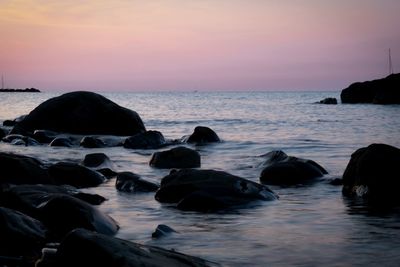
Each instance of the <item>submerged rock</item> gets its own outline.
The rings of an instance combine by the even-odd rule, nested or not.
[[[341,99],[342,103],[363,103],[386,104],[400,104],[400,74],[391,74],[385,78],[369,81],[353,83],[349,87],[342,90],[341,95]]]
[[[129,172],[121,172],[117,174],[116,185],[117,190],[124,192],[154,192],[158,190],[159,186],[155,184],[148,181],[143,180],[141,177],[133,173]]]
[[[29,216],[17,211],[8,208],[0,207],[0,250],[1,256],[30,258],[35,259],[40,255],[40,251],[44,244],[45,244],[47,231],[46,227],[39,221]],[[9,266],[4,264],[0,257],[0,264],[3,266]]]
[[[75,267],[98,266],[129,267],[141,266],[145,267],[168,266],[190,266],[194,267],[213,266],[218,266],[217,264],[195,257],[179,253],[174,251],[152,246],[143,245],[112,237],[107,236],[81,229],[77,229],[68,234],[68,235],[60,245],[56,255],[56,266],[63,267],[77,266]]]
[[[400,149],[386,144],[372,144],[367,147],[361,148],[353,153],[343,175],[343,195],[362,197],[376,202],[383,201],[390,203],[400,203],[400,196],[398,192],[400,185]]]
[[[332,98],[328,97],[330,98],[326,98],[316,103],[323,104],[335,104],[333,105],[337,104],[337,100],[336,98]]]
[[[115,220],[89,204],[72,196],[64,195],[54,195],[47,201],[42,204],[39,208],[41,216],[41,221],[54,233],[58,236],[62,237],[73,229],[82,228],[104,234],[109,235],[114,235],[118,231],[119,227]]]
[[[260,177],[260,181],[265,184],[274,185],[294,185],[306,183],[313,182],[315,178],[321,177],[325,174],[327,174],[327,172],[324,168],[314,161],[307,159],[303,159],[291,156],[289,156],[282,151],[278,150],[279,151],[272,151],[264,155],[267,159],[264,164],[266,166],[261,173]]]
[[[208,143],[216,142],[220,142],[220,138],[218,136],[211,128],[203,126],[199,126],[195,127],[194,132],[187,138],[186,142],[189,143],[201,144]]]
[[[201,161],[200,154],[196,151],[186,147],[180,146],[169,150],[160,152],[155,152],[152,156],[149,165],[153,167],[166,169],[173,168],[195,168],[200,167]]]
[[[89,187],[97,186],[104,182],[106,179],[103,175],[95,171],[81,165],[73,163],[67,162],[59,162],[49,167],[48,172],[55,184],[61,185],[65,184],[74,186],[78,188]]]
[[[155,195],[156,200],[167,203],[178,203],[183,201],[189,197],[191,201],[187,201],[185,205],[178,205],[178,208],[184,207],[185,210],[211,211],[238,205],[242,205],[254,200],[274,200],[278,198],[276,194],[270,190],[267,186],[256,183],[230,174],[222,171],[208,170],[184,169],[177,171],[173,171],[162,179],[160,188]],[[199,202],[197,196],[208,200],[204,202]],[[196,197],[195,201],[193,201],[193,197]]]
[[[14,126],[12,133],[28,134],[33,132],[38,129],[55,131],[62,133],[80,134],[84,135],[91,134],[130,136],[145,131],[145,127],[140,117],[136,112],[120,106],[101,95],[91,92],[78,91],[64,94],[60,96],[49,99],[41,104],[33,110],[22,120]]]
[[[123,145],[125,148],[136,149],[156,149],[166,145],[166,141],[164,137],[161,132],[157,131],[145,131],[147,132],[140,133],[130,137],[126,139]]]
[[[72,147],[74,146],[73,141],[71,138],[67,137],[56,137],[50,142],[49,146],[60,147]]]

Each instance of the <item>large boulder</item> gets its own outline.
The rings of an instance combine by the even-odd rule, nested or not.
[[[285,185],[283,186],[301,184],[313,182],[315,178],[321,177],[325,174],[327,174],[327,172],[324,168],[314,161],[308,159],[304,159],[291,156],[289,156],[282,151],[278,150],[276,151],[272,151],[264,155],[267,158],[264,164],[265,167],[262,171],[260,177],[260,181],[265,184],[274,185]]]
[[[126,139],[123,145],[125,148],[136,149],[156,149],[162,147],[166,145],[166,141],[164,137],[161,132],[157,131],[150,131],[152,130],[141,133],[139,133],[130,137]]]
[[[158,185],[148,181],[144,180],[139,176],[131,172],[121,172],[117,174],[116,183],[116,188],[118,191],[127,192],[153,192],[157,191],[159,187]]]
[[[91,92],[78,91],[64,94],[60,96],[49,99],[41,104],[33,110],[22,120],[14,126],[12,133],[20,133],[25,135],[40,129],[43,130],[49,130],[63,133],[80,134],[84,135],[93,134],[130,136],[145,131],[145,127],[140,117],[136,112],[120,106],[101,95]]]
[[[52,184],[53,182],[49,176],[45,167],[42,162],[36,159],[31,157],[25,156],[2,152],[0,152],[0,164],[1,168],[0,175],[0,184],[8,183],[15,184]]]
[[[29,216],[17,211],[8,208],[0,207],[0,252],[1,256],[14,257],[36,258],[40,255],[40,251],[46,241],[47,229],[41,222]],[[2,261],[0,257],[0,266],[26,266],[21,263],[17,264],[11,264],[9,265]]]
[[[361,148],[353,153],[343,175],[343,194],[350,196],[359,196],[374,201],[387,201],[400,203],[400,196],[398,192],[400,185],[400,149],[386,144],[372,144],[367,147]]]
[[[184,210],[211,211],[226,208],[233,206],[245,204],[254,200],[274,200],[279,197],[266,186],[244,179],[222,171],[210,170],[184,169],[177,171],[173,170],[170,174],[164,177],[161,182],[160,188],[155,195],[155,199],[161,202],[168,203],[177,203],[179,208],[184,206]],[[207,201],[198,204],[199,195],[203,198],[207,198]],[[188,198],[192,199],[183,205],[178,204]],[[193,202],[193,195],[195,198]]]
[[[65,185],[70,185],[74,186],[78,188],[91,187],[97,186],[104,182],[107,179],[101,174],[84,166],[78,164],[67,162],[59,162],[49,167],[48,172],[55,184],[62,185],[67,184]]]
[[[188,137],[182,140],[188,143],[201,144],[216,142],[220,142],[220,138],[218,136],[211,128],[203,126],[199,126],[195,127],[194,132]]]
[[[83,201],[71,196],[65,195],[55,195],[45,202],[39,207],[40,217],[41,220],[55,236],[62,237],[73,229],[82,228],[108,235],[112,235],[116,234],[119,228],[118,224],[109,216],[105,214],[93,206]]]
[[[144,245],[95,233],[82,229],[77,229],[68,234],[59,247],[55,258],[55,262],[54,266],[64,267],[77,266],[75,267],[98,266],[129,267],[141,266],[146,267],[171,266],[178,266],[182,267],[189,266],[193,267],[214,266],[218,266],[217,264],[195,257],[157,247]]]
[[[179,146],[166,151],[156,152],[152,155],[149,165],[153,167],[166,169],[175,168],[195,168],[200,167],[201,163],[201,159],[200,154],[196,151],[187,147]]]
[[[348,87],[342,90],[341,95],[341,99],[342,103],[363,103],[386,104],[400,104],[400,74],[391,74],[385,78],[369,81],[353,83]]]

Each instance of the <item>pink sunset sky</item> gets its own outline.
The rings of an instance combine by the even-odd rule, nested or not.
[[[400,0],[217,0],[83,0],[79,1],[37,0],[0,0],[0,73],[4,75],[6,87],[20,88],[35,87],[45,91],[91,90],[96,91],[150,91],[173,90],[339,90],[354,82],[388,76],[388,49],[391,48],[395,73],[400,71]]]

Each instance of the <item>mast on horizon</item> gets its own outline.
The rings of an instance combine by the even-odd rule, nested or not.
[[[393,68],[391,54],[391,50],[389,47],[389,56],[388,54],[389,58],[389,75],[393,74]]]

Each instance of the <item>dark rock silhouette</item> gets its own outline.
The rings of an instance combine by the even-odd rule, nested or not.
[[[109,235],[115,235],[119,228],[117,223],[110,217],[91,205],[74,197],[66,195],[55,195],[39,207],[41,220],[53,234],[59,237],[62,237],[72,230],[78,228],[82,228],[104,234]]]
[[[85,135],[96,134],[130,136],[145,131],[144,125],[141,119],[137,113],[131,110],[122,107],[102,96],[92,92],[87,92],[79,91],[64,94],[46,101],[41,104],[33,110],[21,121],[14,126],[12,133],[20,133],[26,135],[40,129],[54,131],[62,133],[80,134]]]
[[[7,129],[0,128],[0,140],[3,139],[7,134],[8,136],[8,131],[5,130]]]
[[[92,153],[86,155],[82,162],[83,165],[90,168],[102,168],[107,167],[112,168],[113,164],[110,159],[106,154],[102,153]]]
[[[348,87],[342,90],[341,95],[341,99],[342,103],[363,103],[386,104],[400,104],[400,74],[391,74],[385,78],[369,81],[353,83]]]
[[[14,145],[33,146],[41,145],[36,141],[36,140],[28,136],[25,136],[17,134],[11,134],[2,138],[2,141]]]
[[[353,153],[343,175],[343,195],[362,197],[374,201],[381,201],[400,204],[400,195],[397,193],[400,186],[400,149],[384,144],[372,144],[367,147],[361,148]]]
[[[167,236],[173,233],[176,233],[176,231],[170,227],[166,225],[162,224],[158,225],[154,232],[152,234],[152,238],[158,239],[159,238]]]
[[[117,174],[116,185],[117,190],[125,192],[153,192],[157,191],[159,187],[158,185],[142,179],[140,176],[131,172],[121,172]]]
[[[28,88],[22,89],[16,88],[18,89],[9,88],[5,88],[7,89],[0,89],[0,92],[14,92],[18,93],[20,92],[35,93],[39,93],[42,92],[38,89],[34,88]]]
[[[74,186],[78,188],[90,187],[97,186],[104,182],[106,179],[103,175],[99,173],[84,166],[78,164],[67,162],[58,162],[48,168],[48,172],[55,184],[61,185],[65,184]]]
[[[40,255],[40,251],[44,244],[45,244],[47,231],[46,227],[39,221],[29,216],[17,211],[8,208],[0,207],[0,252],[2,257],[6,256],[11,257],[21,257],[34,259]],[[8,265],[3,263],[0,258],[0,264],[3,266],[26,266],[24,265]]]
[[[55,259],[55,266],[63,267],[72,266],[78,267],[95,266],[132,267],[141,266],[145,267],[168,266],[189,266],[193,267],[214,266],[218,266],[217,264],[195,257],[179,253],[174,251],[152,246],[143,245],[112,237],[92,232],[82,229],[76,229],[70,233],[63,241],[58,249]]]
[[[337,99],[335,98],[326,98],[322,100],[316,103],[323,104],[337,104]]]
[[[321,177],[328,172],[324,168],[314,161],[307,159],[303,159],[291,156],[289,156],[282,151],[278,150],[279,151],[272,151],[264,155],[267,159],[264,165],[266,166],[261,173],[260,177],[260,181],[265,184],[274,185],[284,185],[284,186],[301,184],[313,182],[316,177]]]
[[[43,185],[14,185],[4,186],[4,184],[0,194],[0,206],[2,206],[17,210],[35,218],[40,218],[40,213],[38,208],[55,196],[66,195],[75,197],[93,205],[98,205],[105,201],[105,198],[96,194],[91,194],[80,192],[76,188],[69,186]]]
[[[86,136],[82,138],[80,142],[80,146],[87,148],[102,148],[107,146],[107,144],[105,142],[98,138],[90,136]]]
[[[200,154],[196,151],[187,147],[179,146],[166,151],[156,152],[153,154],[149,164],[153,167],[166,169],[173,168],[195,168],[200,167],[201,161]]]
[[[166,141],[164,137],[161,132],[157,131],[145,131],[147,132],[140,133],[132,136],[126,139],[123,145],[125,148],[136,149],[156,149],[162,147],[166,145]]]
[[[220,142],[220,138],[218,136],[211,128],[203,126],[198,126],[196,127],[195,127],[194,131],[190,136],[186,138],[184,136],[183,141],[189,143],[202,144],[216,142]]]
[[[185,210],[212,211],[227,207],[244,204],[254,200],[274,200],[279,197],[266,186],[238,177],[222,171],[208,170],[184,169],[178,171],[173,170],[170,174],[166,176],[162,179],[160,187],[155,196],[156,200],[167,203],[178,203],[182,201],[187,197],[194,193],[198,194],[207,195],[208,201],[204,203],[200,203],[200,207],[195,201],[193,206],[185,205]],[[213,205],[217,203],[219,205]]]
[[[22,115],[12,120],[7,120],[3,121],[3,126],[12,127],[16,124],[24,119],[27,115]]]
[[[49,176],[46,168],[43,163],[36,159],[31,157],[19,155],[8,153],[0,152],[0,164],[1,168],[0,173],[0,184],[8,183],[17,184],[52,184],[53,180]]]

